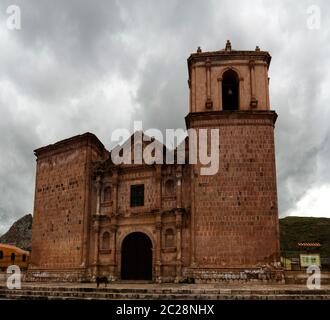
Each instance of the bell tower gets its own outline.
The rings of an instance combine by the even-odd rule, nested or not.
[[[261,51],[258,46],[252,51],[233,50],[229,40],[223,50],[211,52],[202,52],[201,47],[188,58],[190,101],[190,111],[186,118],[187,129],[219,129],[219,169],[217,173],[209,176],[200,174],[201,163],[192,165],[191,184],[191,261],[188,273],[193,277],[213,280],[231,277],[244,280],[250,277],[265,277],[269,279],[274,276],[274,271],[280,267],[278,214],[274,138],[274,127],[277,116],[276,112],[270,110],[268,69],[270,65],[271,57],[267,51]],[[273,271],[265,275],[263,267]]]
[[[188,60],[190,98],[190,112],[216,111],[229,110],[270,110],[268,79],[268,69],[270,64],[271,58],[270,54],[265,51],[261,51],[258,45],[254,51],[244,51],[232,50],[230,41],[228,39],[225,49],[214,52],[202,52],[199,46],[197,53],[191,55]]]

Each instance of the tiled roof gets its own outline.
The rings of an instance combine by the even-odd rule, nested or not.
[[[0,243],[0,251],[2,248],[5,249],[13,250],[19,253],[29,255],[29,252],[21,249],[13,245],[5,244]]]
[[[298,243],[298,246],[303,247],[319,247],[322,245],[319,243]]]

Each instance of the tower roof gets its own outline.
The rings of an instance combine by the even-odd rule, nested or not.
[[[268,69],[271,61],[271,56],[268,51],[264,51],[260,50],[259,46],[256,46],[255,50],[236,50],[232,49],[231,42],[227,40],[225,48],[217,51],[211,51],[203,52],[199,46],[197,52],[190,55],[187,60],[189,72],[190,75],[190,70],[193,63],[197,62],[201,62],[208,61],[210,62],[230,60],[245,60],[264,61],[267,65]]]

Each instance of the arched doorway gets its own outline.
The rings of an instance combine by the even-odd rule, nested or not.
[[[223,110],[238,110],[239,108],[239,81],[238,76],[236,72],[232,70],[228,70],[223,74],[222,85],[222,100]]]
[[[125,237],[122,244],[121,257],[121,280],[152,280],[152,243],[149,237],[145,234],[141,232],[133,232]]]

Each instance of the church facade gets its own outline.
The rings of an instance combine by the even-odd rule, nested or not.
[[[270,54],[257,48],[251,51],[232,50],[229,40],[224,50],[203,53],[200,48],[188,58],[190,104],[186,122],[187,129],[218,129],[220,145],[219,150],[219,169],[215,175],[200,175],[201,163],[147,164],[114,164],[108,151],[94,134],[86,133],[35,150],[37,161],[34,214],[32,236],[32,252],[27,278],[34,279],[79,281],[93,279],[97,276],[105,276],[112,280],[146,280],[158,282],[183,281],[187,279],[203,282],[256,279],[274,281],[281,279],[274,137],[274,127],[277,116],[270,108],[268,70],[271,59]],[[149,142],[143,142],[142,148],[146,148]],[[126,143],[134,143],[132,138]]]

